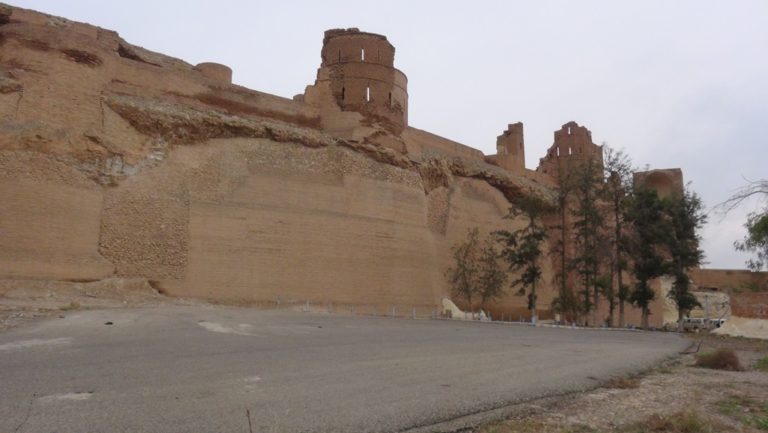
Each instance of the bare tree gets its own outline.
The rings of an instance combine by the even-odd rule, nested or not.
[[[747,234],[742,241],[734,241],[734,246],[737,251],[748,252],[755,254],[754,258],[748,260],[746,264],[752,271],[760,271],[764,267],[768,267],[768,180],[763,179],[755,181],[748,181],[747,185],[741,188],[725,201],[713,208],[724,216],[748,200],[755,198],[763,202],[765,206],[761,212],[751,212],[748,216],[747,221],[744,226],[747,230]]]
[[[749,199],[756,198],[768,202],[768,179],[762,179],[754,181],[747,180],[747,185],[740,188],[725,201],[715,206],[714,210],[724,215],[732,211]]]

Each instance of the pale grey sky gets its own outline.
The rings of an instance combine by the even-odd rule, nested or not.
[[[588,1],[392,1],[380,2],[328,0],[318,1],[188,1],[20,0],[11,3],[118,31],[128,42],[191,62],[216,61],[233,67],[235,82],[250,88],[287,97],[303,92],[304,86],[313,82],[320,59],[323,30],[346,26],[386,35],[397,49],[395,63],[408,77],[410,124],[494,154],[496,137],[512,122],[524,121],[527,165],[531,169],[552,143],[552,132],[571,119],[592,129],[594,141],[627,150],[637,165],[658,168],[680,167],[709,207],[719,203],[748,179],[768,178],[768,1],[643,0],[639,1],[592,0]],[[709,267],[742,268],[746,257],[733,251],[732,242],[743,237],[746,213],[759,207],[753,202],[722,220],[715,214],[703,233]]]

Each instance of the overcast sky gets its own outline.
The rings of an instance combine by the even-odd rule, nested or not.
[[[409,77],[409,124],[483,150],[485,154],[495,153],[495,139],[511,122],[525,123],[526,165],[533,170],[553,140],[553,131],[572,119],[591,129],[595,142],[626,150],[638,167],[664,168],[679,167],[709,208],[718,203],[749,179],[768,178],[768,1],[643,0],[639,1],[379,1],[192,1],[18,0],[11,3],[118,31],[128,42],[196,64],[207,60],[227,64],[234,69],[234,82],[250,88],[287,97],[303,92],[304,86],[313,82],[319,62],[324,29],[350,27],[386,35],[396,49],[395,65]],[[754,202],[723,218],[713,214],[703,234],[709,268],[742,268],[746,257],[733,251],[732,242],[744,236],[743,224],[747,213],[760,207]]]

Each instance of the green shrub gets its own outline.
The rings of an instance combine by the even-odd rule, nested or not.
[[[757,362],[755,369],[759,371],[768,372],[768,357],[765,357]]]

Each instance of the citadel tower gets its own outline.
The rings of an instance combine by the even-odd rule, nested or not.
[[[349,29],[334,29],[326,31],[321,52],[322,62],[318,71],[316,84],[329,83],[334,99],[343,111],[357,111],[388,124],[400,132],[407,124],[407,109],[408,105],[407,76],[394,67],[395,48],[389,42],[385,36],[360,31],[354,27]]]

